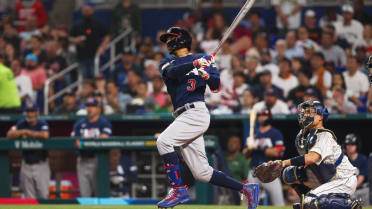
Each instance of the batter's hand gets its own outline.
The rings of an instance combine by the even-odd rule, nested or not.
[[[199,75],[201,76],[203,80],[208,80],[210,76],[208,72],[203,68],[199,68],[198,71]]]
[[[211,65],[214,61],[214,56],[210,55],[206,56],[204,56],[200,58],[193,61],[193,63],[194,67],[198,69],[201,68],[205,68]]]

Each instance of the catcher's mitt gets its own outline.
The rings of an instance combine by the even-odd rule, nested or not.
[[[282,166],[282,161],[278,160],[270,163],[263,163],[254,169],[253,176],[253,177],[257,177],[260,181],[264,183],[268,183],[273,181],[278,177],[280,176],[283,169]]]

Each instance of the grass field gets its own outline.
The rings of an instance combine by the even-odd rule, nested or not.
[[[131,206],[133,205],[125,206],[100,206],[102,205],[95,206],[91,206],[69,205],[0,205],[0,209],[156,209],[157,207],[153,205],[145,205]],[[245,206],[219,206],[213,205],[209,206],[199,205],[182,205],[174,208],[175,209],[247,209],[247,207]],[[260,206],[257,208],[262,209],[292,209],[292,207],[268,207]],[[364,209],[372,209],[372,207],[364,207]]]

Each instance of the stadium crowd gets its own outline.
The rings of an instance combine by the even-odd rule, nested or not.
[[[258,10],[252,10],[240,24],[231,37],[223,46],[216,58],[217,65],[220,70],[222,89],[218,94],[208,93],[207,102],[213,114],[236,113],[249,113],[254,106],[266,106],[274,113],[294,113],[297,105],[306,98],[315,98],[325,102],[332,113],[364,113],[372,111],[372,106],[368,97],[369,84],[365,64],[366,57],[372,53],[372,33],[371,18],[364,10],[364,5],[362,0],[354,1],[353,5],[342,5],[340,14],[336,13],[336,8],[326,8],[326,15],[318,19],[314,10],[305,8],[305,0],[281,4],[276,0],[272,0],[277,16],[277,28],[273,31],[267,27],[265,21]],[[172,112],[172,106],[158,70],[158,62],[167,55],[166,46],[159,41],[146,37],[141,37],[141,11],[134,1],[124,0],[113,9],[111,29],[94,16],[94,4],[86,2],[81,6],[82,19],[74,23],[70,28],[61,25],[53,27],[48,24],[47,13],[41,1],[24,1],[20,0],[16,2],[14,16],[11,12],[4,14],[1,23],[0,50],[0,60],[3,68],[10,68],[14,74],[18,89],[18,93],[9,94],[8,88],[2,88],[0,92],[12,98],[0,105],[8,113],[19,110],[18,96],[22,103],[29,100],[43,108],[45,80],[77,61],[84,80],[81,90],[72,89],[59,99],[48,104],[54,114],[84,114],[84,100],[91,96],[96,97],[100,102],[104,114]],[[206,13],[201,0],[197,8],[182,19],[174,21],[175,25],[187,28],[193,35],[192,53],[202,52],[211,53],[218,43],[224,31],[231,24],[223,10],[222,1],[216,0]],[[134,30],[136,47],[134,51],[122,50],[120,60],[113,71],[108,70],[94,77],[94,58],[97,53],[104,57],[107,53],[106,46],[114,37],[128,27]],[[66,74],[50,84],[49,97],[69,84],[77,77],[73,74]],[[304,24],[301,24],[300,10],[304,10]],[[30,15],[25,15],[26,11],[32,11]],[[158,35],[165,31],[160,30]]]

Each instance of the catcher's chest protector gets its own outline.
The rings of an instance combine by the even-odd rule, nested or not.
[[[332,134],[334,140],[336,140],[336,136],[335,135],[331,130],[325,129],[314,129],[304,134],[303,130],[300,131],[296,138],[295,143],[298,153],[301,155],[307,154],[312,147],[316,144],[317,140],[319,140],[317,134],[323,132],[328,132]],[[336,173],[336,168],[341,162],[343,157],[342,153],[338,159],[337,159],[335,163],[330,163],[322,162],[318,165],[314,164],[308,166],[316,176],[320,183],[322,184],[328,182]]]

